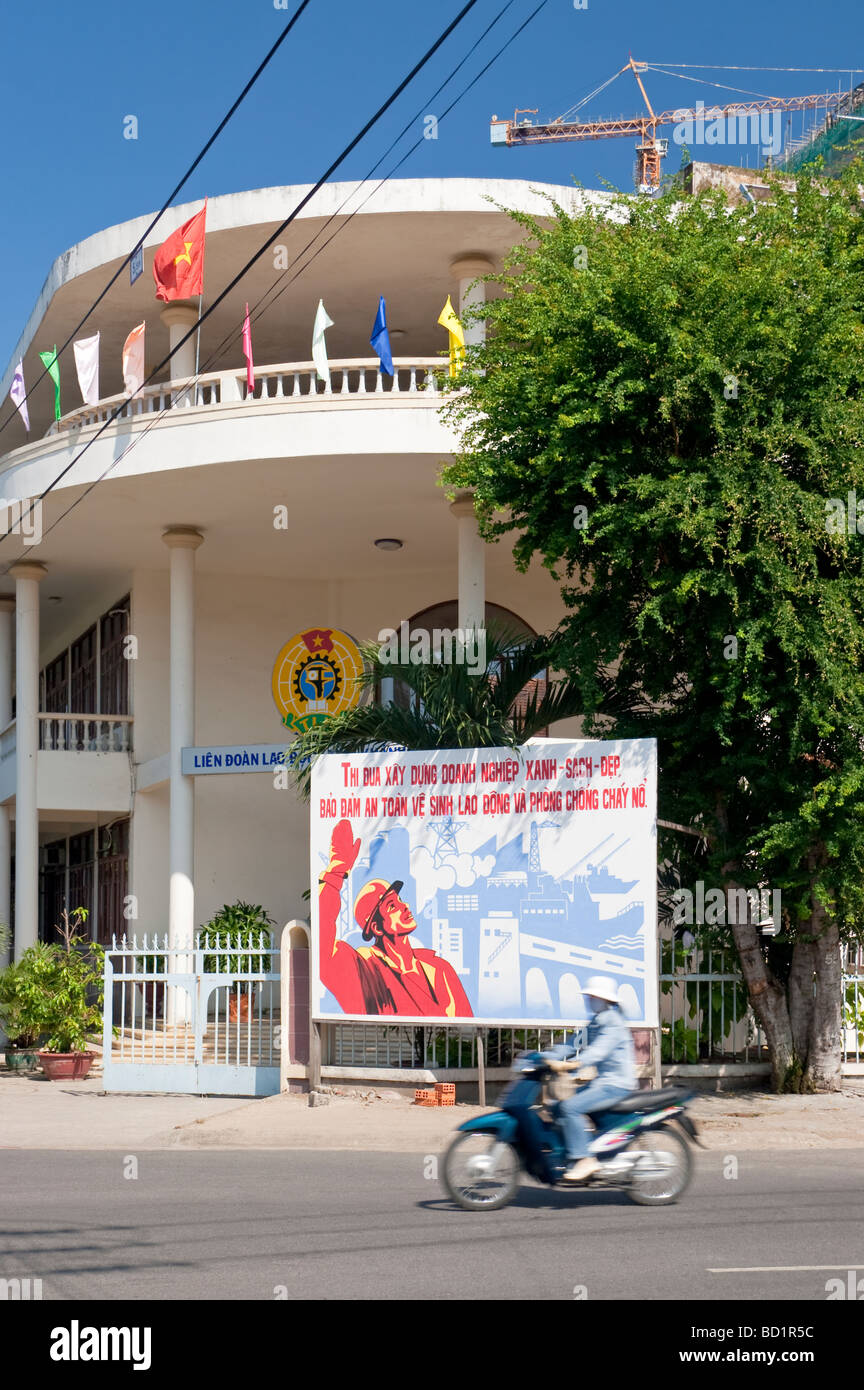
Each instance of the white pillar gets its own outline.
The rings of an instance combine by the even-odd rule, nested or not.
[[[161,320],[169,329],[169,346],[172,354],[169,371],[170,381],[187,382],[195,376],[196,342],[194,335],[180,348],[175,351],[176,346],[184,336],[198,321],[198,306],[188,301],[176,301],[162,310],[160,316]],[[174,405],[192,405],[194,398],[194,392],[180,393],[175,400]]]
[[[0,733],[11,723],[12,706],[12,658],[14,631],[14,597],[0,597]],[[11,927],[11,814],[9,805],[0,805],[0,922]],[[0,950],[0,968],[8,964],[9,954]]]
[[[485,542],[479,537],[472,494],[466,493],[460,495],[451,505],[451,511],[457,519],[458,535],[458,626],[464,630],[469,629],[477,631],[485,628]]]
[[[183,776],[181,769],[182,748],[194,745],[195,725],[195,566],[194,553],[204,540],[201,532],[189,527],[174,527],[163,533],[163,540],[170,550],[170,796],[169,823],[169,945],[176,946],[191,944],[194,938],[194,847],[195,829],[194,778]],[[188,1004],[181,991],[169,990],[169,1022],[180,1022],[188,1017]]]
[[[459,301],[458,314],[461,319],[466,309],[485,302],[485,283],[474,284],[477,277],[491,273],[494,269],[492,262],[485,256],[477,254],[460,257],[451,264],[451,273],[459,282]],[[486,322],[463,323],[466,345],[476,345],[485,342],[486,334]]]
[[[8,573],[16,582],[16,793],[15,816],[15,959],[38,940],[39,870],[39,833],[37,787],[37,765],[39,734],[39,583],[47,572],[44,566],[35,562],[21,562],[12,566]]]

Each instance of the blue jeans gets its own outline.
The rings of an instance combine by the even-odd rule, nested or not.
[[[597,1080],[579,1088],[572,1097],[559,1103],[558,1116],[563,1132],[568,1162],[572,1163],[588,1154],[590,1130],[584,1116],[590,1112],[597,1112],[607,1109],[631,1093],[630,1089],[607,1083],[601,1080]]]

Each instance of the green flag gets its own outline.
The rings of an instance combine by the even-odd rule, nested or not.
[[[39,355],[45,367],[55,386],[55,418],[58,422],[61,417],[60,388],[60,376],[56,344],[52,351],[41,352]]]

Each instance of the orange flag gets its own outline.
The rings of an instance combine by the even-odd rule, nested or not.
[[[153,269],[157,298],[167,302],[172,300],[192,297],[202,294],[204,261],[206,202],[204,208],[176,231],[159,247],[154,258]]]

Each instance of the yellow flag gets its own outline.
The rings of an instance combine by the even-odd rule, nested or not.
[[[451,378],[457,375],[461,370],[464,363],[465,338],[463,328],[453,309],[449,295],[446,303],[439,316],[438,323],[447,329],[449,334],[449,349],[450,359],[449,374]]]

